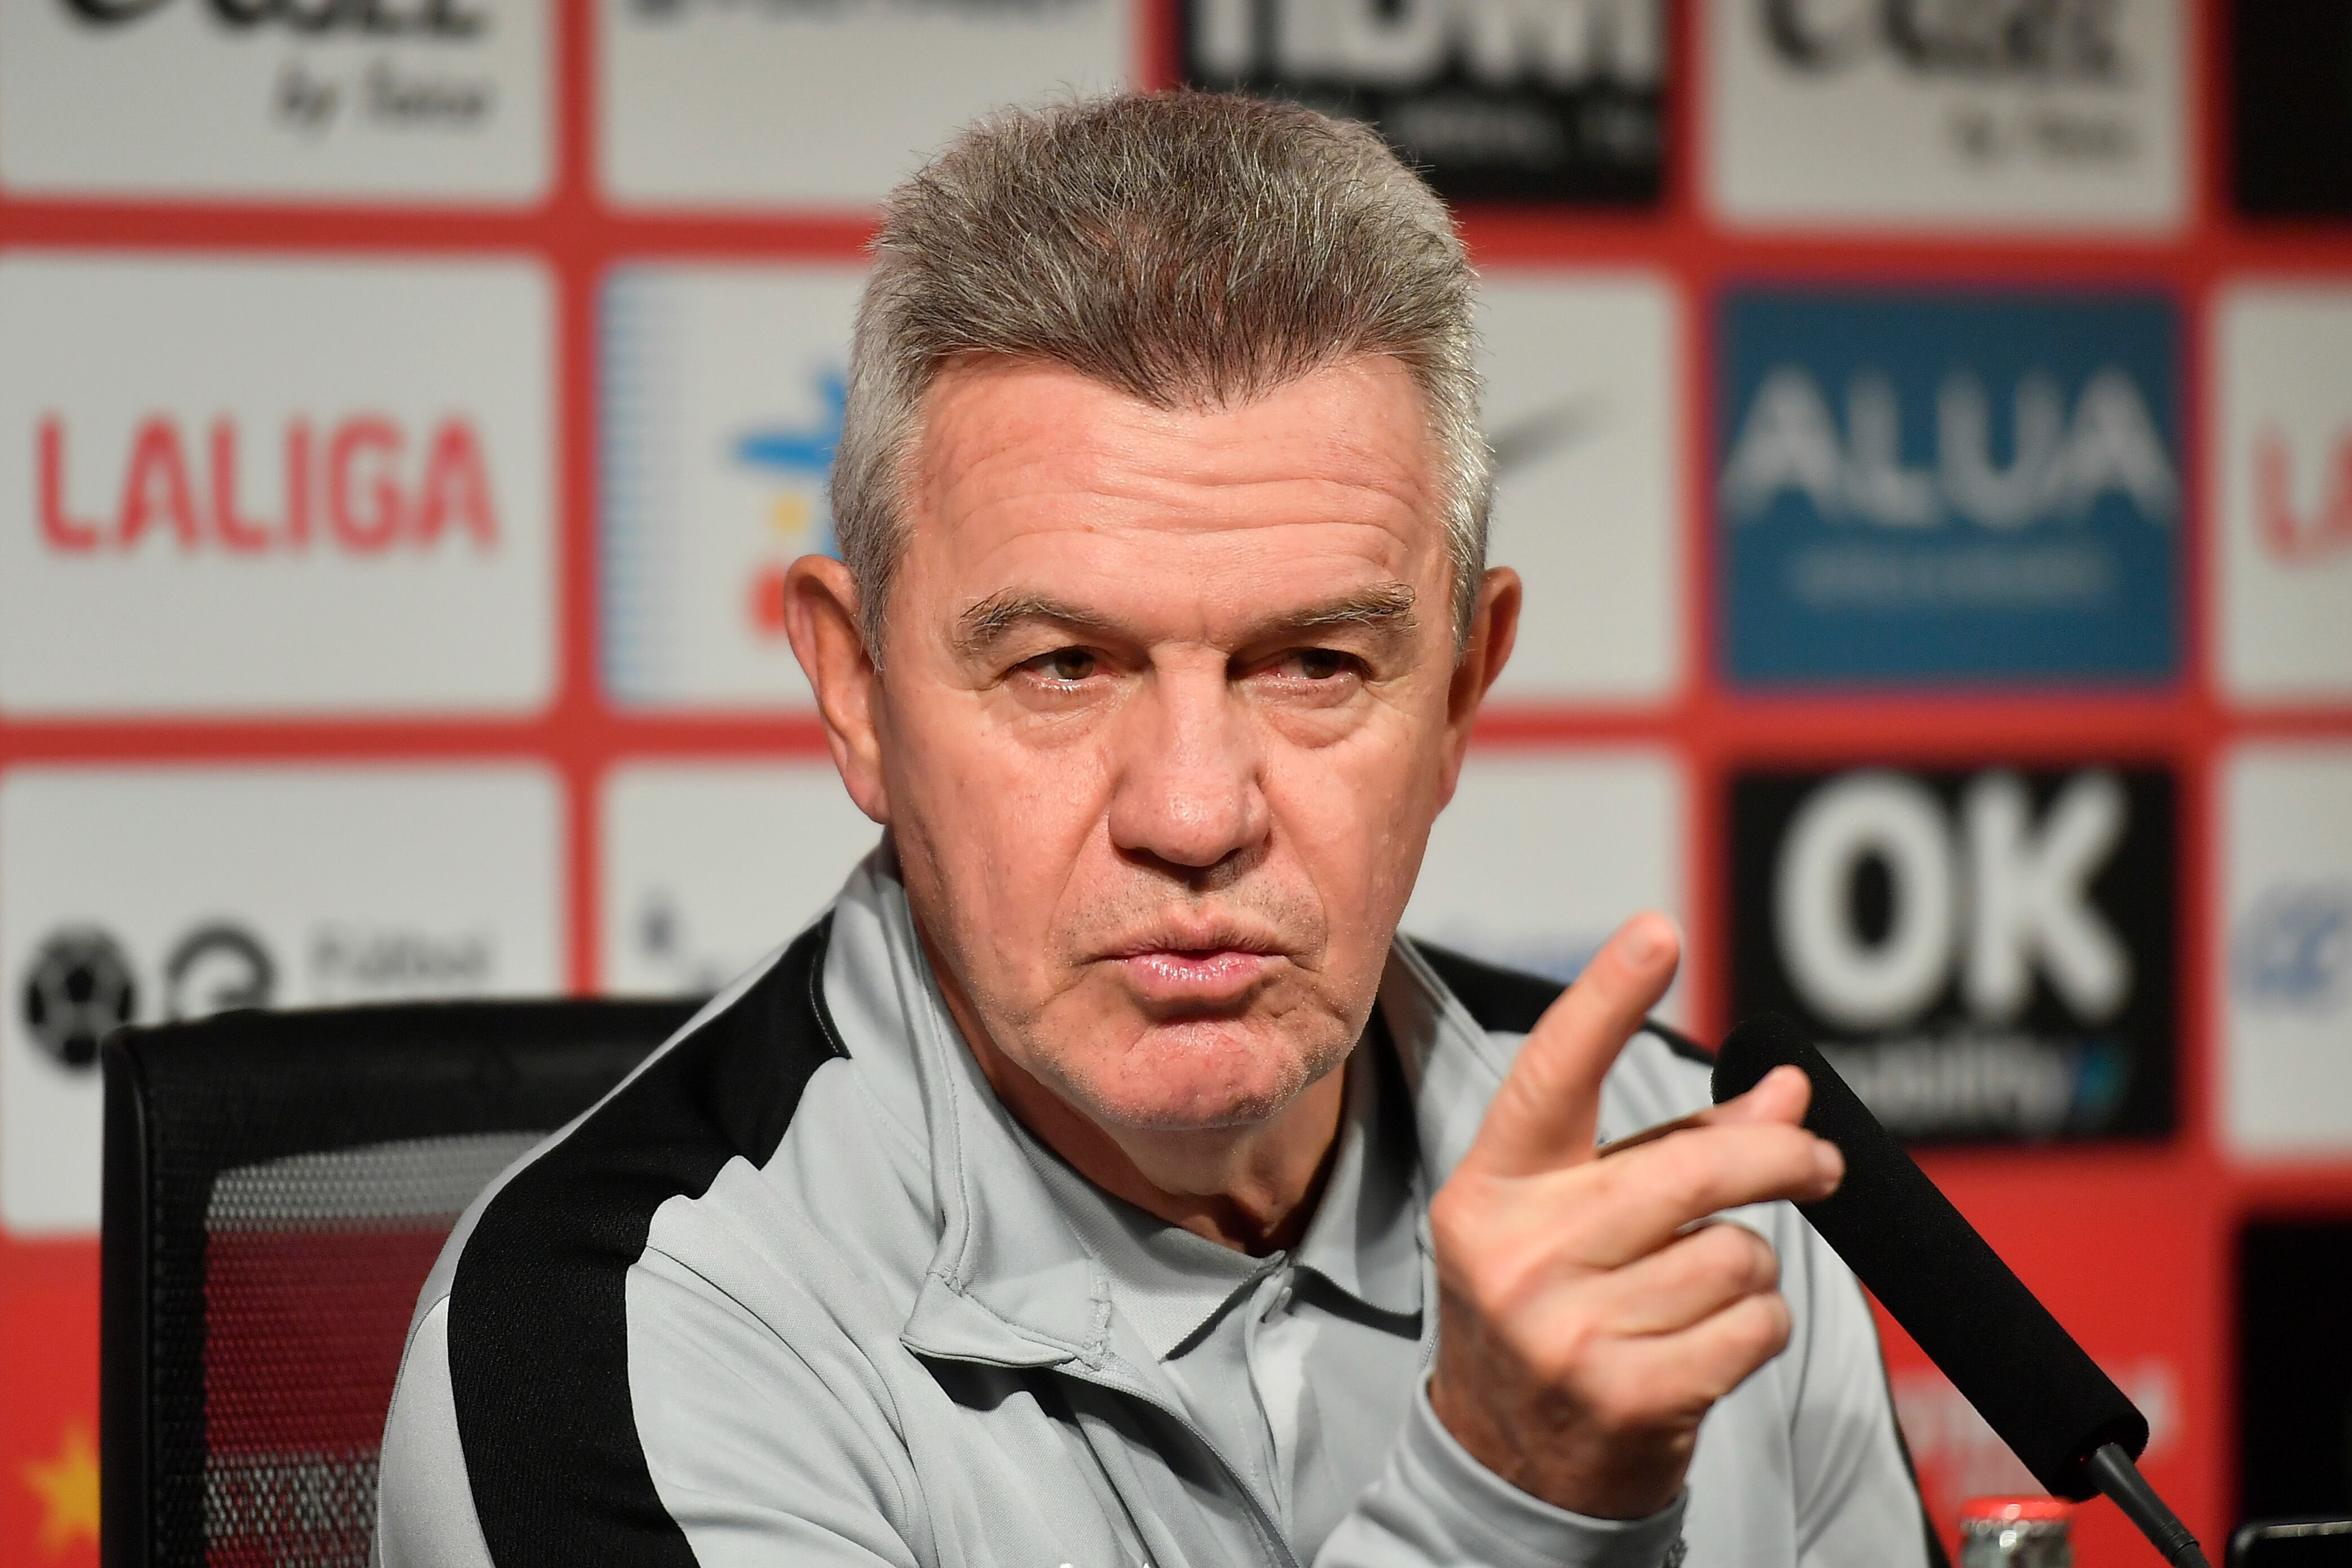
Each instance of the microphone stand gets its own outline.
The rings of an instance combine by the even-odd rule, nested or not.
[[[2086,1462],[2088,1476],[2100,1491],[2109,1498],[2176,1568],[2210,1568],[2196,1540],[2143,1478],[2130,1455],[2119,1445],[2111,1442],[2095,1448]]]

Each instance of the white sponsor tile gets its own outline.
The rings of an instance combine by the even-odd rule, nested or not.
[[[14,0],[0,6],[0,184],[19,195],[355,202],[413,199],[457,204],[523,203],[540,199],[549,184],[551,163],[550,9],[545,0],[371,0],[365,5],[257,5],[222,0]]]
[[[536,264],[509,259],[209,258],[15,251],[0,263],[0,498],[18,524],[0,531],[0,708],[17,715],[510,712],[538,709],[551,693],[554,658],[551,287]]]
[[[99,1222],[101,1093],[98,1068],[86,1063],[89,1032],[117,1021],[150,1023],[237,1005],[323,1005],[417,996],[555,993],[563,987],[562,810],[556,781],[537,765],[22,767],[0,776],[0,1225],[16,1236],[90,1233]]]
[[[1402,929],[1480,958],[1564,980],[1572,979],[1603,941],[1635,911],[1659,908],[1687,925],[1684,840],[1686,829],[1685,777],[1677,759],[1664,750],[1626,746],[1533,753],[1488,748],[1472,752],[1454,798],[1438,819]],[[1660,1011],[1670,1019],[1680,1016],[1674,995]]]
[[[597,0],[603,188],[616,202],[634,206],[862,206],[877,202],[922,158],[970,121],[1005,103],[1127,85],[1139,53],[1134,0],[832,0],[821,5],[732,4],[726,0]]]
[[[635,763],[615,767],[604,786],[601,812],[603,844],[601,988],[612,993],[677,994],[717,991],[771,949],[793,937],[830,902],[852,868],[879,840],[882,831],[854,806],[828,757],[799,761]]]
[[[2222,794],[2224,864],[2221,929],[2214,933],[2221,1012],[2223,1137],[2235,1152],[2249,1156],[2324,1155],[2340,1158],[2352,1152],[2352,744],[2278,742],[2241,746],[2226,761]]]
[[[1495,269],[1483,279],[1481,322],[1486,429],[1497,450],[1497,485],[1490,534],[1490,561],[1517,568],[1527,584],[1526,601],[1515,652],[1496,689],[1501,699],[1636,701],[1668,697],[1680,676],[1683,638],[1681,521],[1675,387],[1681,368],[1679,312],[1671,284],[1662,277]]]
[[[685,268],[646,265],[616,268],[603,288],[600,374],[603,432],[600,517],[603,667],[606,689],[625,705],[668,708],[808,708],[813,702],[781,623],[781,573],[799,554],[834,550],[825,480],[840,425],[849,334],[864,270],[847,266]]]
[[[2013,6],[1895,5],[1883,0],[1713,0],[1705,16],[1710,101],[1704,115],[1712,196],[1718,214],[1733,223],[1943,228],[1995,227],[2147,230],[2175,227],[2186,214],[2186,8],[2176,0],[2060,5],[2043,26],[2021,25]]]
[[[2215,313],[2219,384],[2217,647],[2221,684],[2231,697],[2252,703],[2338,700],[2352,693],[2352,288],[2250,283],[2226,288]]]

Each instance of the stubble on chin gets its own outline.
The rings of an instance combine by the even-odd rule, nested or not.
[[[1129,1005],[1128,1017],[1097,1031],[1057,1030],[1043,1016],[1020,1031],[1018,1059],[1026,1070],[1098,1124],[1142,1132],[1177,1133],[1247,1128],[1276,1119],[1312,1085],[1344,1063],[1361,1033],[1363,1020],[1350,1019],[1321,999],[1283,994],[1301,983],[1296,978],[1274,988],[1234,1017],[1152,1018]]]

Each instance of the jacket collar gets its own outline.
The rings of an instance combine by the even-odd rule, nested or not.
[[[1286,1266],[1313,1275],[1370,1310],[1408,1320],[1420,1313],[1424,1297],[1418,1173],[1401,1162],[1412,1146],[1408,1105],[1392,1075],[1384,1031],[1375,1026],[1345,1063],[1345,1100],[1328,1178],[1306,1231],[1289,1253],[1252,1258],[1158,1219],[1098,1189],[1032,1134],[1014,1129],[1031,1165],[1054,1195],[1056,1209],[1108,1275],[1115,1316],[1132,1331],[1143,1354],[1162,1363],[1180,1353],[1252,1293],[1267,1274]]]
[[[1005,1366],[1061,1366],[1134,1382],[1115,1347],[1109,1279],[1058,1209],[1052,1193],[1022,1147],[1018,1131],[955,1028],[913,924],[888,838],[852,876],[837,901],[824,978],[827,1001],[850,1057],[860,1063],[891,1121],[927,1148],[939,1237],[899,1339],[916,1354]],[[1421,1194],[1435,1192],[1466,1149],[1508,1062],[1507,1049],[1480,1027],[1403,937],[1393,943],[1376,1001],[1393,1043],[1418,1135]]]
[[[1413,1107],[1423,1194],[1434,1194],[1470,1148],[1489,1102],[1508,1070],[1517,1038],[1507,1045],[1478,1024],[1406,937],[1400,934],[1392,942],[1376,1001],[1395,1045],[1406,1091]]]

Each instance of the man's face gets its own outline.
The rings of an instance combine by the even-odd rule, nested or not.
[[[883,671],[870,688],[871,765],[850,746],[843,772],[860,805],[893,827],[911,903],[964,1026],[1107,1130],[1234,1128],[1268,1119],[1344,1058],[1362,1028],[1434,816],[1452,793],[1470,717],[1507,645],[1517,587],[1488,584],[1475,655],[1456,670],[1443,489],[1417,388],[1396,361],[1374,357],[1327,368],[1247,405],[1217,411],[1160,411],[1062,368],[983,360],[953,368],[934,385],[909,487],[912,528],[888,605]]]

